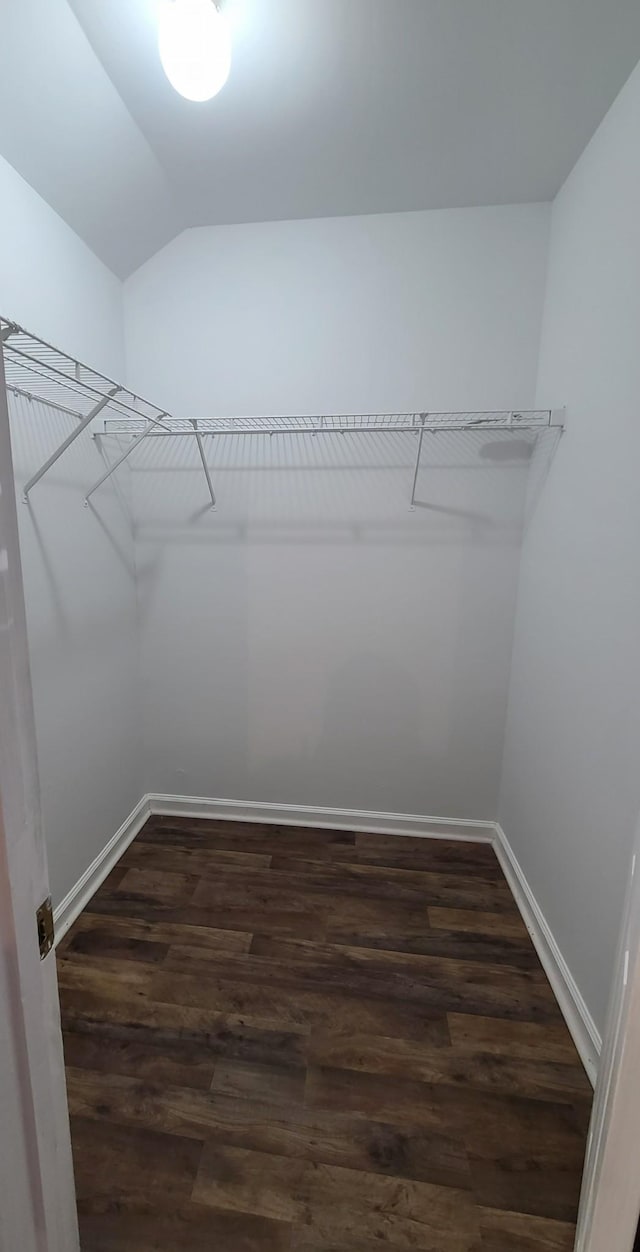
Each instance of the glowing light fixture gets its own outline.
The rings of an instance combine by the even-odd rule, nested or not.
[[[228,22],[213,0],[161,0],[158,25],[158,44],[161,63],[169,81],[176,91],[188,100],[202,102],[213,98],[227,82],[231,65],[231,40]]]

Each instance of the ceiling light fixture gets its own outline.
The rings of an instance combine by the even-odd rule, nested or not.
[[[203,102],[211,99],[221,90],[228,78],[231,65],[231,39],[228,21],[214,0],[161,0],[158,24],[158,44],[161,63],[169,81],[176,91],[190,101]]]

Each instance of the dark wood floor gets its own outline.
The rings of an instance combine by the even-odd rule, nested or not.
[[[571,1252],[591,1099],[590,1086],[497,862],[488,845],[153,817],[58,949],[69,1097],[83,1252],[370,1252],[381,1244],[396,1252]]]

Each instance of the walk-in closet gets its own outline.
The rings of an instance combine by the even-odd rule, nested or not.
[[[0,1001],[1,1252],[371,1252],[632,1252],[640,1208],[640,1181],[631,1168],[640,1104],[633,1070],[640,1045],[640,898],[634,872],[640,796],[639,364],[640,304],[640,9],[628,0],[558,0],[553,4],[361,0],[29,0],[0,8]]]

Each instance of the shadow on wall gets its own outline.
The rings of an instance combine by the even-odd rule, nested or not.
[[[18,513],[43,814],[54,902],[60,901],[127,816],[140,796],[140,762],[137,683],[137,635],[135,568],[127,480],[110,479],[91,508],[83,508],[83,496],[102,471],[103,462],[95,442],[87,429],[34,487],[28,505],[18,504]],[[9,404],[18,498],[23,484],[39,469],[75,426],[74,418],[42,403],[10,394]]]
[[[537,437],[532,453],[530,469],[528,477],[524,519],[525,529],[533,519],[546,482],[551,471],[554,460],[559,450],[561,441],[567,439],[567,433],[557,428],[542,431]]]
[[[27,503],[22,503],[22,484],[37,471],[73,428],[74,419],[42,403],[11,394],[9,405],[21,544],[32,649],[36,639],[52,664],[56,648],[62,655],[72,643],[77,649],[82,638],[87,646],[102,647],[117,631],[123,596],[135,595],[135,568],[133,556],[131,504],[121,478],[115,474],[89,508],[83,507],[84,492],[100,473],[104,460],[99,444],[87,430],[33,488]]]
[[[226,542],[274,535],[285,541],[289,532],[295,541],[353,538],[365,541],[369,533],[393,539],[395,532],[409,542],[411,535],[431,544],[451,535],[468,537],[479,526],[484,541],[490,528],[499,536],[519,528],[522,520],[522,488],[534,442],[498,433],[488,442],[484,432],[441,432],[425,436],[416,492],[416,505],[435,514],[421,525],[410,513],[411,490],[418,443],[413,434],[336,435],[317,437],[205,436],[206,452],[218,499],[218,510],[212,514],[195,443],[188,439],[151,439],[139,449],[132,463],[138,538],[170,542]]]
[[[457,433],[425,439],[415,512],[409,509],[417,443],[413,435],[372,438],[332,436],[320,439],[212,439],[207,447],[219,504],[217,513],[202,508],[207,489],[192,441],[158,439],[140,451],[133,474],[141,645],[150,789],[264,801],[493,819],[495,811],[530,443],[509,435],[510,453],[486,454],[502,440],[479,431],[466,440]]]

